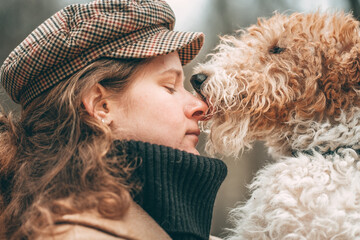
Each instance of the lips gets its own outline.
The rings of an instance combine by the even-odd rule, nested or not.
[[[195,130],[191,130],[187,132],[186,131],[186,135],[193,143],[195,147],[199,141],[200,130],[198,129],[193,129]]]
[[[194,135],[198,137],[200,134],[200,129],[193,129],[195,130],[191,130],[187,132],[186,131],[186,135]]]

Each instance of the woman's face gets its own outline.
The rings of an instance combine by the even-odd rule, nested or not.
[[[110,99],[111,109],[110,107],[111,121],[110,126],[117,139],[139,140],[172,147],[192,153],[197,154],[196,146],[198,142],[198,137],[200,133],[198,123],[204,116],[208,108],[205,103],[188,92],[184,87],[184,76],[182,66],[179,57],[177,53],[172,53],[167,55],[157,56],[148,63],[141,67],[131,80],[131,84],[125,93],[121,94]]]

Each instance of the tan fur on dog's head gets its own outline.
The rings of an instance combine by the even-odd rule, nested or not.
[[[214,109],[213,118],[206,124],[210,129],[210,140],[207,145],[207,149],[210,153],[237,154],[245,147],[251,147],[251,143],[256,140],[264,140],[276,153],[289,154],[294,150],[306,150],[311,140],[302,140],[301,144],[295,143],[299,137],[319,130],[319,124],[327,124],[334,125],[344,113],[347,119],[350,119],[359,105],[360,75],[360,47],[359,24],[352,16],[344,13],[321,13],[303,14],[295,13],[289,16],[278,14],[269,19],[259,19],[257,24],[239,32],[238,36],[225,36],[208,62],[197,67],[196,72],[207,75],[207,79],[201,87],[201,93]]]

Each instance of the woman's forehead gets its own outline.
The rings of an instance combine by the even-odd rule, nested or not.
[[[179,56],[177,52],[175,52],[165,55],[161,55],[153,58],[149,63],[144,65],[143,72],[145,74],[152,74],[160,75],[169,74],[173,74],[180,75],[177,77],[182,77],[183,73],[183,70]]]

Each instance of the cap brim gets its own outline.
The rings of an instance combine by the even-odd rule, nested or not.
[[[127,57],[130,58],[147,58],[156,56],[163,55],[176,51],[178,52],[182,65],[189,63],[193,59],[194,59],[199,52],[203,44],[204,40],[204,34],[199,32],[187,32],[171,31],[165,28],[164,29],[152,35],[139,40],[134,43],[121,48],[112,53],[112,57],[121,56],[121,58]]]

